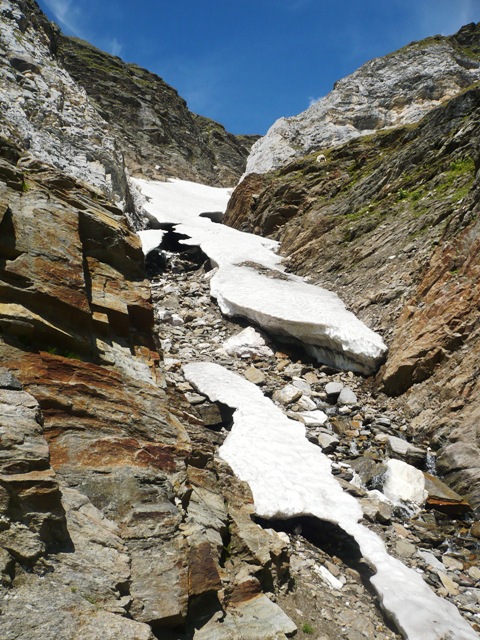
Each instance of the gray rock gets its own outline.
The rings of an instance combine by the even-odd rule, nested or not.
[[[296,387],[290,384],[289,384],[280,389],[276,390],[273,395],[273,400],[281,404],[286,405],[290,404],[298,400],[302,396],[302,391]]]
[[[303,421],[307,426],[312,427],[321,426],[327,422],[328,417],[323,411],[319,410],[308,411],[300,412],[300,417],[301,415]]]
[[[221,412],[219,408],[216,404],[206,402],[198,406],[197,410],[201,417],[205,425],[213,427],[223,424],[223,418]]]
[[[14,390],[22,390],[22,385],[13,374],[3,367],[0,367],[0,388]]]
[[[399,555],[403,557],[410,558],[414,556],[417,551],[415,545],[405,540],[398,540],[395,545],[396,551]]]
[[[205,397],[197,393],[191,392],[186,392],[185,395],[186,400],[190,403],[190,404],[195,405],[201,404],[205,402]]]
[[[343,383],[335,382],[329,382],[325,387],[325,392],[327,395],[328,399],[332,401],[336,401],[341,392],[344,387]]]
[[[302,378],[297,377],[293,377],[292,380],[292,384],[299,389],[305,394],[311,394],[312,390],[310,384],[305,380]]]
[[[420,465],[424,462],[426,454],[426,450],[416,446],[403,439],[390,435],[387,438],[387,443],[391,456],[405,461],[415,466]]]
[[[274,603],[265,595],[260,595],[235,607],[228,608],[225,617],[215,616],[204,626],[194,634],[194,640],[247,640],[264,640],[268,638],[280,640],[296,632],[297,628],[293,621]]]
[[[300,399],[297,401],[296,405],[300,410],[305,411],[313,411],[317,410],[317,406],[315,402],[308,396],[304,395],[302,395]]]
[[[316,436],[318,442],[324,453],[328,454],[334,451],[337,447],[339,443],[339,439],[334,435],[330,435],[325,433],[319,432]]]
[[[342,405],[353,405],[357,404],[357,397],[353,390],[346,386],[342,388],[337,400],[337,404]]]
[[[274,123],[265,136],[254,144],[247,161],[246,173],[263,173],[275,169],[300,156],[341,144],[352,138],[383,128],[418,121],[428,111],[437,106],[438,101],[456,94],[467,84],[477,81],[480,76],[476,60],[472,60],[467,73],[465,62],[459,59],[454,43],[447,38],[418,48],[418,42],[386,57],[369,61],[352,74],[335,83],[334,89],[326,96],[295,117],[281,118]],[[430,98],[426,97],[429,86],[437,86],[437,90]],[[414,77],[422,77],[422,82],[411,82]],[[322,165],[328,170],[328,161]],[[471,78],[466,81],[466,72]],[[341,122],[337,116],[341,112]],[[399,104],[399,95],[403,98]]]
[[[376,521],[386,525],[391,522],[393,509],[391,503],[387,500],[384,497],[379,491],[374,490],[368,492],[366,496],[360,499],[362,509],[366,518],[374,522]]]
[[[0,546],[7,550],[15,559],[22,563],[33,563],[41,557],[45,551],[45,546],[39,535],[30,530],[26,526],[16,523],[14,523],[6,530],[0,532]]]
[[[436,557],[433,553],[426,551],[422,550],[418,550],[416,553],[417,556],[421,558],[431,567],[436,570],[445,571],[446,569],[445,565],[439,560]]]

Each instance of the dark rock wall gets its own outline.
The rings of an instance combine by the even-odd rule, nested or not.
[[[133,64],[127,64],[120,59],[103,52],[83,41],[61,35],[57,41],[57,55],[73,78],[83,87],[94,102],[103,118],[108,122],[122,146],[127,167],[132,174],[149,178],[177,177],[219,186],[234,186],[243,172],[250,147],[257,138],[253,136],[237,137],[227,132],[223,126],[207,118],[191,113],[177,91],[165,83],[160,77]]]

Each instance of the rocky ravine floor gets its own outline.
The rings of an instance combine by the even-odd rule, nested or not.
[[[326,421],[310,419],[307,438],[321,446],[331,459],[334,473],[346,490],[360,500],[368,525],[384,539],[390,553],[421,574],[436,594],[453,602],[476,631],[480,630],[480,574],[478,559],[480,528],[461,502],[443,497],[443,506],[421,510],[415,513],[383,501],[380,494],[372,494],[368,490],[381,487],[384,461],[389,458],[399,458],[434,473],[434,460],[425,449],[406,444],[407,421],[396,410],[392,401],[384,396],[375,396],[369,386],[369,380],[351,373],[335,371],[312,361],[285,345],[270,344],[270,349],[228,355],[223,343],[244,329],[246,322],[223,318],[210,296],[209,280],[212,273],[177,256],[171,256],[163,273],[151,277],[159,337],[164,354],[167,382],[184,393],[193,413],[203,419],[206,426],[215,433],[219,446],[227,434],[231,416],[196,392],[184,378],[182,366],[190,362],[213,361],[237,372],[256,384],[294,419],[308,422],[308,412],[321,410],[326,416]],[[297,625],[299,638],[393,638],[400,637],[383,615],[367,580],[369,570],[352,542],[334,526],[327,523],[322,531],[315,530],[307,518],[286,522],[263,522],[264,526],[276,528],[289,544],[291,580],[279,593],[269,594]],[[440,489],[430,488],[429,507]],[[437,509],[450,510],[450,516]]]

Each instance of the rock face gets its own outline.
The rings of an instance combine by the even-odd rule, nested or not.
[[[3,117],[0,126],[0,133],[30,151],[34,157],[100,189],[106,194],[123,202],[131,211],[134,207],[128,184],[128,173],[153,177],[179,176],[204,183],[234,186],[244,169],[247,155],[257,136],[233,136],[217,123],[189,111],[184,100],[160,78],[134,65],[128,65],[84,42],[63,36],[43,15],[34,0],[1,0],[0,58],[0,106]]]
[[[228,611],[232,598],[236,607],[246,605],[277,581],[278,542],[250,520],[253,507],[250,494],[224,463],[214,460],[214,444],[177,394],[165,390],[153,333],[153,313],[139,239],[128,227],[125,215],[99,192],[32,158],[9,141],[0,141],[0,440],[0,559],[2,607],[2,638],[45,638],[61,633],[62,637],[153,639],[152,628],[165,635],[172,627],[193,625],[209,609]],[[226,565],[224,546],[230,545],[233,557]],[[25,607],[34,607],[25,621]]]
[[[479,25],[470,24],[453,36],[447,37],[436,36],[419,42],[415,42],[390,55],[367,62],[354,73],[336,83],[332,92],[298,116],[279,119],[253,147],[247,163],[246,173],[264,173],[282,166],[297,157],[344,143],[348,140],[381,129],[397,125],[416,122],[431,109],[452,97],[460,91],[480,79],[478,40]]]
[[[86,42],[61,35],[57,41],[56,54],[76,82],[83,87],[103,118],[108,122],[124,153],[126,166],[132,174],[155,179],[171,176],[219,186],[234,186],[244,169],[247,156],[256,136],[235,136],[229,133],[219,124],[207,118],[193,114],[189,111],[185,102],[174,89],[157,76],[133,64],[127,64],[118,58],[104,53]]]
[[[0,133],[29,150],[35,157],[101,189],[108,194],[116,193],[123,198],[126,192],[126,183],[122,163],[121,152],[108,125],[92,104],[85,92],[72,78],[53,55],[58,34],[57,28],[45,18],[33,0],[18,1],[2,0],[1,6],[0,55],[0,106],[3,116],[0,125]]]
[[[330,150],[326,163],[317,163],[315,154],[296,160],[275,173],[248,176],[235,190],[225,217],[226,224],[280,240],[282,253],[290,258],[290,269],[302,275],[309,275],[315,283],[335,291],[366,324],[382,335],[389,348],[388,358],[376,381],[405,410],[411,421],[410,430],[419,442],[429,440],[438,451],[442,474],[475,504],[480,505],[477,425],[479,408],[477,362],[480,346],[477,327],[479,295],[478,205],[479,201],[478,156],[480,91],[474,86],[428,114],[419,123],[360,138]]]
[[[232,416],[222,406],[206,405],[201,395],[190,393],[191,404],[176,390],[193,391],[178,375],[180,349],[203,355],[212,333],[198,306],[210,304],[203,277],[178,296],[190,302],[189,310],[162,316],[171,337],[161,342],[168,355],[162,365],[140,243],[119,206],[130,199],[127,171],[142,173],[158,153],[162,160],[152,176],[175,174],[224,185],[240,171],[236,142],[214,123],[188,113],[182,100],[157,77],[59,34],[31,0],[0,0],[0,98],[2,111],[0,153],[0,612],[2,640],[64,638],[147,640],[175,638],[284,638],[296,631],[312,633],[298,605],[289,607],[289,548],[295,539],[298,582],[309,576],[298,598],[319,600],[311,608],[322,621],[326,582],[320,584],[313,550],[304,560],[296,522],[291,536],[258,526],[250,490],[215,453]],[[400,130],[338,149],[321,165],[308,158],[279,176],[250,177],[235,196],[236,206],[248,201],[248,223],[236,208],[237,223],[269,226],[273,206],[281,205],[270,231],[277,229],[292,266],[327,282],[337,279],[351,305],[393,341],[400,340],[377,381],[399,399],[387,400],[389,417],[369,414],[371,388],[344,373],[340,387],[354,389],[359,403],[335,403],[315,372],[277,352],[264,351],[237,358],[253,378],[269,392],[292,383],[288,411],[308,428],[310,440],[339,455],[332,468],[350,491],[370,502],[365,512],[378,523],[389,523],[395,516],[361,488],[349,483],[354,473],[344,461],[346,452],[370,452],[372,487],[381,471],[378,452],[395,424],[395,408],[401,405],[412,421],[405,434],[410,440],[433,436],[440,470],[474,502],[477,495],[477,346],[472,282],[477,273],[475,250],[477,205],[478,91],[472,89],[414,129]],[[476,574],[471,554],[465,564],[445,555],[443,575],[431,585],[460,600],[473,620]],[[431,355],[420,296],[432,288],[432,299],[450,300],[441,285],[458,281],[447,293],[457,297],[458,311],[448,308],[445,336],[434,321],[435,338],[447,354],[443,360]],[[332,594],[325,634],[344,627],[354,636],[397,637],[383,626],[375,609],[350,619]],[[361,590],[354,570],[330,563],[321,574],[328,584],[356,599]],[[436,532],[421,533],[428,519],[414,523],[415,534],[439,547],[442,540]],[[401,251],[419,261],[392,271],[393,257]],[[379,203],[372,228],[364,225],[365,202]],[[167,285],[155,294],[166,312],[175,296]],[[357,271],[330,268],[346,256],[363,266]],[[437,487],[428,496],[451,503],[463,501]],[[159,93],[157,104],[136,93],[139,84]],[[400,324],[402,295],[412,301],[412,313]],[[320,229],[333,231],[328,242],[309,227],[310,213]],[[337,217],[322,206],[339,196]],[[305,231],[279,223],[297,216]],[[209,430],[200,418],[202,412],[216,415]],[[285,601],[288,618],[267,594]],[[414,208],[424,197],[429,205],[427,214]],[[137,143],[128,130],[127,119],[135,123]],[[316,254],[325,246],[325,271]],[[412,184],[423,190],[418,198],[408,191]],[[339,562],[336,549],[321,556]],[[115,82],[105,82],[105,67],[115,76]],[[220,359],[225,334],[215,344]],[[272,209],[263,200],[271,187]],[[271,376],[263,360],[276,363]],[[317,183],[296,185],[300,176]]]

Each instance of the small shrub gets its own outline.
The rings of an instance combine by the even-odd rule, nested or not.
[[[310,624],[309,623],[305,623],[302,625],[302,629],[303,633],[308,634],[313,634],[315,631],[314,627]]]

